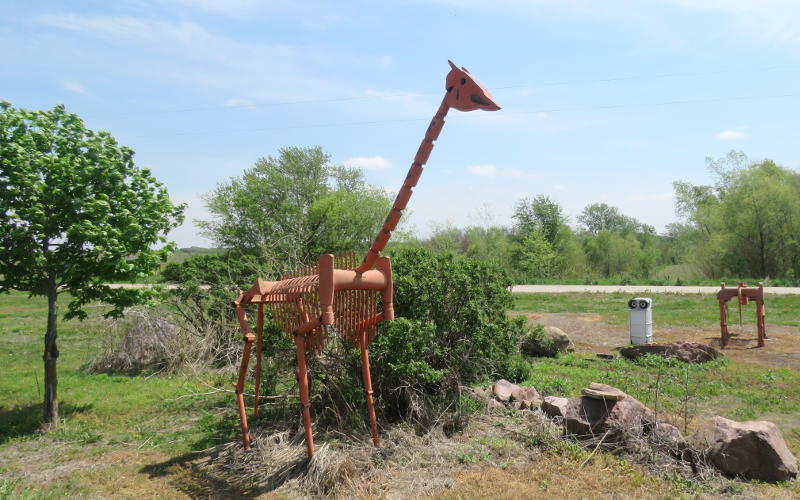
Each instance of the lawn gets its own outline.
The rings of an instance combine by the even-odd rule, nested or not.
[[[238,420],[234,412],[232,395],[226,392],[210,393],[213,387],[228,388],[233,376],[210,371],[175,375],[129,376],[88,375],[82,368],[103,346],[109,327],[100,317],[103,308],[93,308],[90,320],[59,322],[59,397],[63,422],[54,431],[39,428],[41,406],[42,340],[46,317],[46,301],[14,293],[0,296],[0,482],[0,498],[175,498],[221,496],[239,497],[245,494],[228,483],[205,475],[191,465],[197,453],[217,444],[238,440]],[[696,367],[666,363],[635,363],[619,359],[605,362],[589,353],[577,353],[554,359],[534,358],[528,383],[546,394],[573,396],[592,380],[618,386],[682,427],[687,422],[689,430],[710,411],[738,420],[766,418],[779,424],[793,452],[800,453],[800,376],[797,371],[759,366],[727,360]],[[599,456],[581,468],[589,452],[557,450],[536,459],[540,462],[517,469],[507,469],[497,445],[505,437],[478,436],[461,452],[461,457],[490,457],[472,464],[469,472],[455,476],[452,498],[486,497],[515,478],[515,488],[531,487],[519,492],[531,497],[548,497],[568,473],[574,490],[598,496],[612,496],[627,492],[634,497],[660,491],[655,497],[703,495],[707,486],[691,479],[649,472],[644,466],[627,462],[624,457]],[[516,311],[598,314],[612,324],[625,324],[627,316],[622,295],[546,295],[516,296]],[[715,323],[714,307],[707,307],[708,297],[657,296],[655,312],[661,324]],[[800,297],[769,299],[768,322],[793,326],[800,310]],[[797,482],[785,487],[731,482],[731,490],[753,496],[800,496]]]

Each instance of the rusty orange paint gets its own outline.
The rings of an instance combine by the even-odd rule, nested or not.
[[[392,270],[389,258],[380,256],[398,224],[444,125],[449,108],[461,111],[486,110],[491,111],[500,109],[487,89],[464,68],[459,68],[448,60],[451,69],[446,78],[445,96],[426,130],[407,175],[383,224],[362,262],[356,267],[356,260],[350,256],[321,255],[316,266],[306,266],[287,273],[276,281],[258,279],[249,290],[241,292],[233,303],[245,342],[238,379],[234,385],[241,424],[244,447],[249,450],[251,441],[245,408],[244,389],[252,343],[256,341],[256,373],[254,418],[258,415],[265,304],[272,314],[272,319],[284,332],[293,337],[296,346],[297,366],[296,374],[300,391],[301,411],[309,458],[315,454],[310,409],[307,356],[316,354],[322,346],[329,326],[333,325],[337,334],[352,342],[361,352],[362,376],[373,443],[378,447],[380,442],[374,405],[368,348],[381,321],[394,319]],[[252,334],[244,307],[249,304],[258,304],[257,335]],[[382,298],[383,312],[377,311],[378,295]]]
[[[757,288],[750,287],[745,283],[739,283],[736,288],[730,287],[726,287],[726,283],[722,282],[720,291],[717,294],[720,310],[721,346],[726,347],[730,339],[730,334],[728,328],[728,309],[727,302],[736,296],[739,307],[740,319],[741,323],[741,307],[748,304],[751,300],[756,302],[757,336],[757,347],[765,347],[765,339],[767,339],[765,321],[765,302],[764,297],[763,284],[759,283]]]

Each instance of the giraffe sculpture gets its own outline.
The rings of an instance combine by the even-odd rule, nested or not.
[[[253,287],[240,293],[233,303],[244,339],[244,348],[238,378],[234,384],[244,448],[249,449],[251,444],[244,397],[244,389],[253,342],[256,348],[254,418],[259,415],[259,404],[265,304],[280,328],[294,338],[297,361],[297,376],[306,444],[309,458],[315,453],[311,421],[306,355],[318,353],[324,341],[324,334],[330,330],[359,346],[361,353],[362,375],[373,443],[379,447],[379,438],[373,399],[368,347],[376,332],[376,325],[382,321],[394,319],[392,275],[390,259],[379,255],[387,244],[403,213],[444,124],[444,119],[450,108],[461,111],[486,110],[491,111],[500,109],[489,92],[464,68],[459,68],[449,61],[451,69],[446,78],[446,93],[426,132],[405,180],[384,223],[360,265],[347,256],[322,255],[315,266],[308,266],[286,274],[277,281],[257,280]],[[243,307],[249,304],[257,305],[257,326],[254,335]],[[381,295],[382,311],[377,310],[377,295]]]

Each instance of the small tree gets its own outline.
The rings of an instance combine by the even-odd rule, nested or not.
[[[342,253],[350,251],[361,251],[368,246],[380,227],[391,205],[391,199],[384,191],[367,185],[360,170],[330,165],[330,156],[319,147],[279,149],[277,157],[261,158],[241,176],[221,184],[204,198],[213,220],[197,222],[206,235],[213,239],[218,246],[232,249],[256,256],[276,268],[285,270],[288,266],[315,261],[322,253]]]
[[[44,340],[44,423],[56,423],[58,415],[56,362],[59,355],[57,344],[57,297],[65,291],[72,297],[64,318],[86,318],[83,308],[88,302],[101,301],[113,306],[105,316],[120,316],[124,308],[147,299],[151,291],[126,288],[109,288],[106,283],[112,281],[128,281],[151,274],[172,250],[164,235],[180,223],[184,206],[171,203],[165,188],[148,171],[135,166],[132,150],[118,144],[108,132],[94,132],[85,128],[83,121],[60,105],[49,111],[32,111],[14,108],[8,102],[0,102],[0,291],[18,290],[48,297],[47,327]]]

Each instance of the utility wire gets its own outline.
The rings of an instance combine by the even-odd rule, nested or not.
[[[785,94],[749,96],[738,96],[719,98],[691,99],[643,103],[629,103],[555,108],[521,111],[508,111],[496,116],[521,115],[576,111],[607,110],[653,107],[676,105],[700,104],[769,99],[776,99],[800,97],[799,93],[787,93]],[[408,118],[406,119],[398,119],[363,121],[324,123],[255,128],[228,129],[180,132],[134,136],[140,138],[148,138],[182,136],[243,133],[299,129],[388,124],[394,123],[426,121],[430,118]]]
[[[681,72],[646,75],[637,75],[591,79],[569,80],[493,87],[494,91],[525,88],[540,88],[573,85],[583,85],[629,81],[716,75],[735,73],[746,73],[800,68],[800,65],[782,65],[750,68],[726,69],[697,72]],[[109,114],[103,116],[138,116],[168,114],[191,112],[226,110],[248,108],[256,108],[295,105],[302,104],[333,103],[366,100],[421,96],[438,94],[441,92],[413,92],[390,94],[311,99],[260,103],[253,103],[223,106],[212,106],[179,108],[168,110],[135,111]]]

